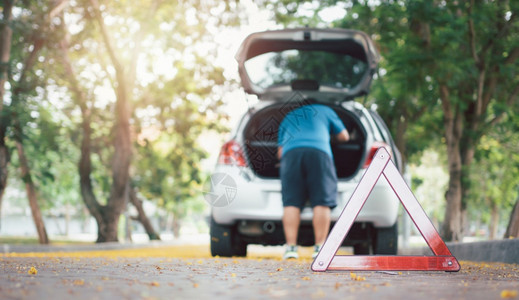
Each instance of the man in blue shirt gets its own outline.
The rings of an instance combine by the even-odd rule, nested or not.
[[[319,104],[310,104],[295,109],[287,114],[280,125],[278,136],[278,157],[281,161],[280,172],[282,186],[283,216],[282,220],[286,242],[285,259],[292,258],[298,258],[297,247],[297,238],[300,222],[300,214],[308,198],[313,209],[313,218],[312,222],[315,239],[313,258],[317,255],[328,234],[330,226],[330,210],[336,206],[337,188],[337,177],[330,143],[332,138],[338,142],[345,142],[349,140],[349,135],[344,125],[335,112],[330,107]]]

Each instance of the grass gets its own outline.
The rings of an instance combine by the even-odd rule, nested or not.
[[[0,258],[3,257],[61,257],[84,258],[100,257],[107,258],[149,258],[153,257],[160,258],[211,258],[209,247],[205,246],[182,245],[180,246],[148,247],[132,249],[99,250],[90,251],[52,252],[40,252],[18,253],[12,253],[0,254]]]
[[[17,245],[34,245],[39,244],[39,242],[38,238],[34,237],[21,237],[15,236],[1,237],[0,235],[0,245],[2,244]],[[71,240],[66,240],[60,239],[58,240],[51,240],[51,245],[84,245],[95,244],[92,242],[86,242]]]
[[[62,257],[85,258],[99,257],[116,259],[125,257],[128,258],[149,258],[153,257],[158,258],[211,259],[217,259],[218,257],[212,258],[209,245],[175,245],[159,244],[154,246],[146,245],[136,248],[125,248],[108,250],[96,249],[73,251],[39,252],[15,253],[17,252],[5,253],[0,253],[0,262],[2,257],[53,257],[57,258]],[[261,260],[264,259],[281,260],[285,248],[280,246],[272,246],[266,247],[255,245],[250,245],[248,251],[247,259]],[[300,256],[300,260],[306,262],[311,261],[312,247],[300,247],[299,252]],[[351,254],[348,250],[339,250],[341,255]]]

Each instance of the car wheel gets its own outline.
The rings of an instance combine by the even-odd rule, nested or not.
[[[374,254],[381,254],[396,255],[398,248],[398,227],[396,222],[393,226],[389,227],[380,228],[376,228],[375,235],[373,241],[373,250]]]
[[[237,256],[246,256],[247,252],[247,244],[238,238],[238,237],[233,231],[233,227],[217,224],[211,217],[210,230],[210,247],[212,256],[228,257]]]
[[[247,254],[247,244],[241,240],[236,237],[233,245],[234,255],[235,256],[245,257]]]

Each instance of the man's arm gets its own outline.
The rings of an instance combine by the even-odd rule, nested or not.
[[[348,131],[345,129],[343,130],[334,136],[335,141],[340,143],[349,141],[350,137]]]
[[[277,156],[278,160],[280,160],[282,156],[282,147],[278,147]]]

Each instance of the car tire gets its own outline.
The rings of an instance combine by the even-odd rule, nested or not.
[[[247,244],[240,239],[235,236],[235,239],[233,247],[234,254],[233,256],[245,257],[247,254]]]
[[[376,228],[374,237],[373,242],[373,250],[374,254],[378,254],[395,255],[397,254],[398,246],[398,223],[395,223],[393,226],[389,227]]]
[[[212,256],[228,257],[237,256],[246,256],[247,252],[247,244],[238,238],[237,234],[233,232],[232,226],[221,225],[216,223],[211,217],[210,230],[210,247]]]

